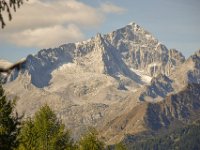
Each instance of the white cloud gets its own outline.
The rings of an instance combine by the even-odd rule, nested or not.
[[[43,2],[38,0],[34,0],[34,1],[30,0],[30,4],[29,2],[21,7],[18,11],[14,14],[12,22],[7,24],[6,29],[10,30],[13,29],[34,28],[40,27],[43,26],[48,26],[57,24],[61,25],[71,23],[69,24],[74,23],[82,26],[93,27],[100,25],[104,20],[104,15],[101,13],[96,9],[81,2],[73,0],[59,0],[51,2]]]
[[[125,12],[127,10],[119,6],[113,4],[109,2],[108,2],[106,3],[101,4],[100,10],[101,8],[102,12],[109,13],[116,13],[120,14]]]
[[[58,46],[60,44],[82,40],[84,39],[83,29],[90,29],[95,28],[101,25],[104,21],[107,13],[122,13],[126,10],[110,3],[104,3],[97,7],[93,7],[82,2],[75,0],[30,0],[22,6],[16,13],[13,13],[13,19],[11,22],[7,21],[7,25],[0,35],[0,39],[17,45],[29,47],[37,47],[41,48]]]
[[[73,42],[77,41],[82,40],[84,36],[83,35],[79,29],[74,25],[70,25],[66,27],[65,27],[57,25],[52,27],[39,28],[31,30],[32,29],[25,30],[21,32],[17,32],[11,35],[10,38],[11,41],[20,46],[29,46],[43,48],[53,47],[58,46],[67,42]]]

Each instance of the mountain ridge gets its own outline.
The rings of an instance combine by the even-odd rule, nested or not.
[[[92,66],[92,64],[88,64],[89,66],[85,69],[101,70],[105,73],[112,75],[117,74],[121,74],[133,79],[134,81],[134,75],[137,79],[137,75],[133,73],[130,69],[131,68],[143,71],[150,76],[155,76],[161,73],[169,75],[172,69],[176,66],[185,61],[184,56],[179,52],[175,50],[168,50],[165,46],[161,44],[147,31],[135,23],[132,23],[122,28],[105,35],[98,34],[93,38],[86,41],[75,43],[66,44],[54,49],[44,49],[40,51],[35,55],[29,55],[26,60],[24,68],[31,74],[32,79],[32,83],[37,87],[42,88],[48,85],[51,78],[51,72],[58,67],[66,63],[77,63],[82,65],[82,60],[84,65],[84,60],[90,53],[94,52],[94,56],[90,59],[96,61],[100,59],[107,62],[107,63],[102,64],[101,68],[98,68],[98,66]],[[104,55],[101,55],[102,58],[95,58],[95,54],[96,56],[100,55],[95,53],[95,49],[100,49],[105,50]],[[44,77],[40,80],[37,76],[39,75],[41,78],[40,72]],[[109,62],[108,57],[111,56],[112,60]],[[116,61],[118,62],[111,62]]]
[[[50,106],[69,128],[74,130],[74,138],[77,139],[87,126],[93,126],[100,130],[102,136],[106,138],[107,144],[112,144],[120,141],[128,134],[135,134],[149,130],[158,124],[164,125],[165,122],[161,119],[158,123],[156,118],[168,117],[164,112],[151,106],[161,107],[161,104],[167,107],[164,103],[171,100],[165,99],[176,93],[180,98],[181,96],[177,94],[189,84],[197,84],[200,77],[200,56],[198,52],[186,60],[184,56],[178,51],[174,49],[169,49],[155,38],[147,31],[135,23],[130,24],[113,32],[104,35],[98,34],[94,37],[86,41],[61,45],[60,47],[40,50],[36,55],[28,55],[20,70],[14,69],[8,77],[4,87],[8,95],[13,97],[18,96],[17,106],[16,109],[21,113],[25,112],[26,116],[31,116],[41,105],[46,104]],[[174,107],[174,112],[179,109],[179,103],[176,103],[177,107]],[[195,97],[195,93],[191,93],[193,98],[190,102],[192,103]],[[195,108],[190,108],[190,112],[195,112]],[[173,120],[168,119],[168,122],[173,123]],[[178,117],[179,122],[183,121]],[[191,90],[195,92],[195,87]],[[188,97],[190,93],[186,91]],[[153,118],[149,122],[148,118]],[[181,102],[180,106],[183,106]]]

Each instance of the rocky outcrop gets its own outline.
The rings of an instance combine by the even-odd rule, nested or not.
[[[143,70],[148,74],[152,76],[156,76],[161,73],[166,75],[170,75],[172,70],[177,66],[181,64],[185,61],[185,58],[181,53],[174,49],[168,50],[166,46],[158,42],[158,40],[153,37],[150,33],[135,23],[131,23],[131,24],[121,29],[119,29],[105,36],[108,40],[121,54],[123,59],[128,66],[135,69],[142,70]]]
[[[160,75],[156,76],[158,77],[153,78],[149,86],[148,84],[145,89],[141,92],[139,99],[142,101],[155,101],[153,102],[160,100],[161,100],[167,96],[167,94],[168,94],[174,91],[173,86],[172,87],[173,80],[172,80],[165,75],[160,74]]]
[[[195,119],[199,117],[198,115],[200,111],[200,85],[198,84],[188,84],[181,92],[167,96],[162,102],[156,103],[149,103],[147,109],[145,120],[147,128],[149,128],[153,130],[157,130],[162,128],[163,127],[167,128],[172,124],[177,121],[184,123],[186,123]]]

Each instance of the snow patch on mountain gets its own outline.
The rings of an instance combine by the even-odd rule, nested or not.
[[[150,83],[152,79],[152,77],[148,75],[146,75],[144,71],[142,71],[131,68],[131,70],[139,76],[140,76],[142,82],[146,84],[150,84]]]

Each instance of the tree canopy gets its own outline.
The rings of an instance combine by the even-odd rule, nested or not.
[[[157,150],[181,150],[199,150],[200,148],[200,121],[198,120],[190,124],[185,126],[174,130],[174,131],[167,133],[163,135],[159,135],[151,137],[146,136],[146,137],[134,142],[130,145],[129,146],[130,149],[136,150],[140,149]]]
[[[36,113],[33,119],[30,118],[25,121],[22,128],[19,136],[20,140],[20,150],[64,150],[68,149],[70,150],[73,146],[73,142],[70,137],[69,131],[65,130],[65,128],[64,124],[62,124],[60,120],[58,120],[54,112],[52,111],[48,105],[44,105],[46,106],[41,107],[39,111],[37,112]]]
[[[89,131],[83,136],[82,137],[79,142],[79,149],[82,150],[103,150],[104,148],[104,143],[98,139],[98,135],[96,130],[93,128],[89,128]]]
[[[3,150],[11,150],[18,147],[19,142],[17,138],[18,134],[19,134],[20,128],[21,117],[20,116],[19,118],[17,113],[15,114],[13,113],[15,105],[15,101],[11,101],[7,100],[6,95],[5,97],[4,91],[1,85],[0,86],[0,149]]]

